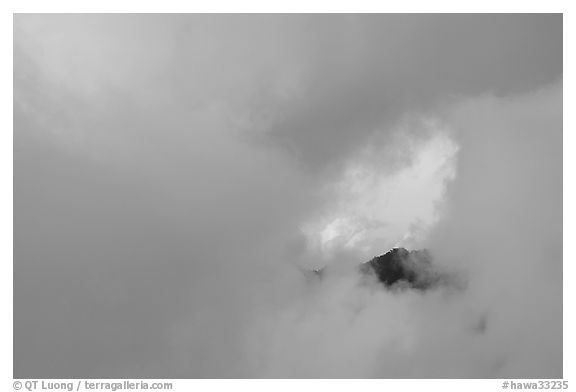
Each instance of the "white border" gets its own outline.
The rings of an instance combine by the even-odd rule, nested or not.
[[[96,12],[111,13],[115,12],[128,13],[181,13],[185,12],[206,13],[362,13],[374,13],[378,12],[393,13],[479,13],[558,13],[565,12],[570,2],[566,0],[551,0],[543,1],[529,0],[525,1],[513,0],[488,0],[472,2],[468,2],[453,0],[407,0],[403,1],[361,0],[296,0],[277,2],[262,0],[223,0],[201,1],[171,0],[156,1],[146,0],[139,1],[127,0],[76,1],[64,0],[43,1],[39,0],[10,0],[9,13],[69,13]]]
[[[574,266],[576,247],[571,241],[574,237],[574,201],[576,197],[574,190],[575,148],[573,131],[576,127],[574,120],[574,76],[574,19],[569,1],[518,1],[486,0],[474,2],[434,0],[384,2],[375,0],[329,1],[294,0],[280,3],[262,0],[218,0],[199,2],[169,0],[132,2],[119,0],[77,1],[66,0],[50,1],[10,1],[1,14],[2,18],[0,23],[3,60],[0,64],[2,71],[2,103],[0,111],[3,128],[0,143],[0,173],[3,187],[1,193],[1,251],[2,262],[1,303],[4,316],[2,324],[2,378],[0,390],[13,390],[12,335],[12,281],[13,167],[12,132],[13,128],[12,75],[12,51],[13,33],[12,29],[13,13],[73,12],[300,12],[564,12],[564,69],[569,71],[564,74],[564,108],[570,109],[564,111],[564,205],[563,239],[564,247],[564,379],[576,384],[574,376],[574,339],[571,332],[576,330],[572,300],[574,296]],[[370,391],[426,389],[442,391],[485,390],[501,390],[501,380],[268,380],[172,380],[177,391],[199,390],[233,390],[268,391],[272,389],[282,391],[330,389],[336,391],[347,391],[354,388]]]

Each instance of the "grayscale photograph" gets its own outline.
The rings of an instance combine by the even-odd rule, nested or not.
[[[563,14],[194,14],[14,14],[13,23],[13,378],[31,379],[563,379]]]

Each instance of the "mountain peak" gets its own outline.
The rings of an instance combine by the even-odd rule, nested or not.
[[[375,274],[379,281],[388,287],[399,286],[420,289],[427,289],[433,286],[439,282],[442,275],[435,271],[432,265],[432,256],[427,249],[410,251],[402,247],[394,248],[382,255],[378,256],[367,262],[361,264],[360,271],[367,274]]]
[[[433,259],[431,254],[427,249],[415,250],[411,251],[401,247],[391,249],[385,253],[359,265],[358,269],[361,274],[365,276],[375,276],[378,282],[391,289],[408,289],[427,290],[442,285],[447,285],[458,284],[455,277],[443,271],[433,264]],[[330,266],[305,272],[307,276],[313,279],[322,279],[324,275],[330,268]]]

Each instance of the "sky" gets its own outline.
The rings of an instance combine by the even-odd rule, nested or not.
[[[214,15],[206,14],[19,14],[14,17],[14,378],[293,378],[562,378],[562,16],[553,14],[449,14]],[[459,275],[462,285],[425,292],[392,292],[375,283],[361,284],[355,266],[400,245],[409,249],[430,249],[436,264]],[[304,271],[327,266],[333,272],[320,282],[311,282]]]

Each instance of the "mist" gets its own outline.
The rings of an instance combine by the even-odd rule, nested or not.
[[[152,378],[562,378],[562,16],[555,15],[124,15],[16,15],[14,47],[14,377],[19,378]],[[458,276],[458,283],[424,291],[392,290],[359,275],[357,265],[398,246],[431,251],[435,265]],[[331,271],[321,280],[310,280],[307,271],[325,266]]]

